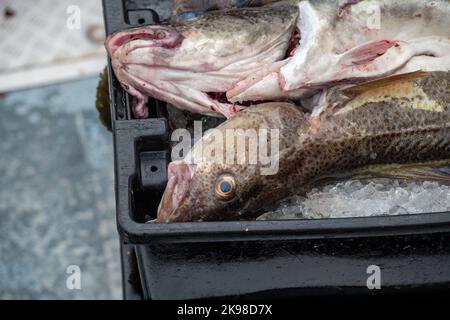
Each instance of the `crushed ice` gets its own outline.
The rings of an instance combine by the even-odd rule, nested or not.
[[[303,197],[297,196],[282,201],[278,208],[262,216],[257,220],[310,219],[363,217],[378,216],[444,212],[450,211],[450,186],[442,185],[436,182],[403,181],[384,179],[377,179],[368,181],[353,180],[329,185],[319,189],[314,189]]]

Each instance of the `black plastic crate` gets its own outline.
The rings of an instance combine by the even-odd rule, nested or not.
[[[167,181],[167,167],[170,161],[170,131],[165,103],[153,99],[149,100],[150,118],[143,120],[133,119],[131,111],[132,100],[120,86],[110,69],[110,86],[115,154],[117,218],[119,232],[128,250],[132,250],[136,257],[141,285],[141,294],[148,299],[165,298],[238,297],[268,297],[295,296],[305,294],[368,293],[366,267],[377,264],[382,269],[383,289],[404,291],[436,288],[450,288],[450,213],[426,214],[406,216],[315,220],[281,221],[220,222],[162,224],[149,224],[144,222],[154,218]],[[159,22],[159,17],[151,5],[157,1],[103,0],[107,35],[127,28]]]

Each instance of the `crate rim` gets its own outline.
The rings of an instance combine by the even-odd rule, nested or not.
[[[206,242],[292,240],[332,239],[341,238],[384,237],[403,235],[412,235],[450,232],[450,212],[429,213],[395,216],[360,217],[351,218],[312,220],[247,221],[213,222],[195,222],[164,224],[138,223],[123,215],[118,214],[119,230],[123,238],[128,242],[136,244],[144,244],[152,241],[171,242]]]

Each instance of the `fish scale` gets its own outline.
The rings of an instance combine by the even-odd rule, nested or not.
[[[306,100],[322,89],[345,83],[358,83],[397,73],[406,73],[419,70],[428,71],[450,71],[450,30],[448,26],[450,10],[450,2],[446,0],[371,0],[351,1],[329,0],[255,1],[260,3],[275,2],[261,7],[240,7],[251,1],[227,0],[223,1],[182,0],[177,7],[219,8],[238,7],[219,11],[195,12],[161,24],[126,30],[108,37],[106,44],[116,76],[124,89],[137,99],[134,109],[135,118],[146,118],[148,114],[145,103],[148,96],[165,101],[181,109],[205,115],[231,117],[241,110],[264,101]],[[435,108],[426,101],[415,100],[418,105]]]
[[[113,69],[122,87],[129,93],[138,99],[133,109],[136,118],[145,118],[149,114],[145,104],[148,96],[163,100],[183,110],[219,117],[223,116],[230,117],[244,107],[214,98],[216,93],[225,97],[225,92],[241,79],[277,62],[284,58],[299,14],[297,6],[287,2],[280,2],[265,7],[232,9],[205,12],[192,20],[171,22],[165,22],[160,25],[153,25],[122,31],[108,37],[106,47],[111,57]]]
[[[312,134],[313,142],[301,145],[293,158],[302,158],[300,154],[306,149],[315,150],[310,154],[315,155],[314,159],[307,157],[301,165],[297,165],[297,176],[292,177],[292,181],[308,181],[319,175],[351,169],[351,167],[387,163],[404,163],[430,161],[442,159],[450,159],[450,112],[449,108],[450,96],[449,78],[450,72],[435,72],[425,79],[417,80],[412,83],[425,91],[430,99],[442,106],[442,112],[412,109],[400,107],[396,101],[388,97],[383,101],[365,103],[344,113],[327,118],[321,122],[319,131]],[[294,184],[293,190],[298,189],[298,185]],[[447,84],[443,88],[440,84]]]
[[[249,212],[258,212],[263,208],[289,196],[294,195],[322,178],[341,172],[346,172],[367,166],[381,164],[408,164],[450,159],[450,72],[434,72],[416,79],[384,79],[374,84],[381,86],[385,80],[394,88],[400,84],[414,86],[421,89],[429,100],[441,106],[440,110],[434,109],[428,110],[413,108],[416,104],[413,97],[408,98],[411,107],[400,106],[398,101],[388,96],[382,102],[377,96],[376,103],[369,100],[371,93],[376,92],[377,88],[362,92],[366,99],[353,98],[349,100],[336,91],[330,92],[332,98],[337,94],[342,99],[343,107],[337,115],[331,107],[315,119],[306,117],[295,105],[283,103],[273,103],[258,105],[243,111],[220,126],[218,130],[255,128],[257,130],[263,128],[280,130],[279,158],[279,171],[273,175],[261,175],[262,163],[237,165],[217,163],[206,157],[196,164],[191,181],[184,181],[188,187],[180,203],[172,208],[162,208],[157,222],[198,221],[236,219]],[[225,202],[218,199],[214,193],[214,182],[225,173],[233,175],[237,187],[235,197]],[[345,106],[359,100],[362,105]],[[203,144],[212,144],[211,139],[204,139]],[[164,198],[171,196],[169,189]],[[403,97],[397,93],[397,99]],[[334,103],[340,99],[331,99]],[[402,95],[409,95],[405,90]]]

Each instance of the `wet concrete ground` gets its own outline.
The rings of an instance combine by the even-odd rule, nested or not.
[[[0,299],[121,299],[119,243],[115,222],[112,137],[99,123],[94,105],[97,77],[79,81],[12,93],[0,97]],[[81,290],[69,290],[65,282],[69,276],[66,272],[70,265],[80,266],[81,274]]]

